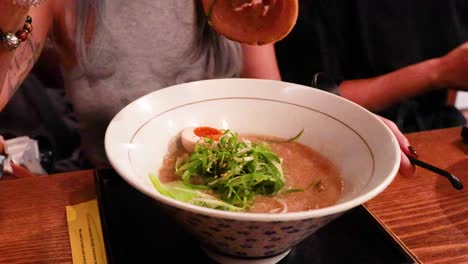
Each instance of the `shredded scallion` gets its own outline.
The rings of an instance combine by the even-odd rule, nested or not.
[[[271,151],[266,143],[257,144],[247,140],[239,140],[237,133],[226,130],[217,143],[211,139],[205,138],[202,143],[196,144],[194,152],[186,159],[178,162],[175,171],[181,178],[183,183],[194,188],[205,189],[210,189],[222,200],[237,207],[245,209],[249,208],[255,199],[256,195],[274,196],[284,185],[283,173],[280,159],[275,153]]]

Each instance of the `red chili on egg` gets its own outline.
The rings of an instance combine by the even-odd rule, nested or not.
[[[208,137],[214,140],[218,140],[223,134],[224,133],[220,130],[215,128],[209,127],[198,127],[193,130],[193,133],[197,136],[201,138]]]

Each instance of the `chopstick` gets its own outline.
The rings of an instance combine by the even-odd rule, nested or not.
[[[438,174],[448,179],[454,188],[458,190],[462,190],[463,189],[463,185],[461,181],[455,176],[447,171],[441,169],[429,164],[415,158],[409,155],[407,155],[411,163],[421,167]]]

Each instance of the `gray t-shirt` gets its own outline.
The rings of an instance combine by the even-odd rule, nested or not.
[[[195,1],[185,0],[114,0],[106,2],[106,7],[102,15],[104,23],[96,28],[92,42],[87,47],[87,60],[86,67],[77,67],[71,71],[64,73],[68,97],[76,112],[82,139],[83,148],[87,156],[96,166],[106,162],[103,142],[106,128],[114,115],[129,103],[146,94],[171,85],[202,79],[236,77],[241,73],[241,54],[239,45],[219,36],[204,44],[200,40],[200,31],[197,22],[197,10]]]

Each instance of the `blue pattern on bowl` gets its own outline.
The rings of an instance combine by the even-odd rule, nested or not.
[[[177,214],[173,215],[192,235],[206,246],[210,248],[214,248],[221,253],[233,256],[242,257],[266,257],[275,255],[289,250],[305,238],[329,222],[341,215],[342,213],[323,217],[304,220],[259,222],[232,220],[219,218],[208,216],[197,215],[188,211],[184,211]]]

